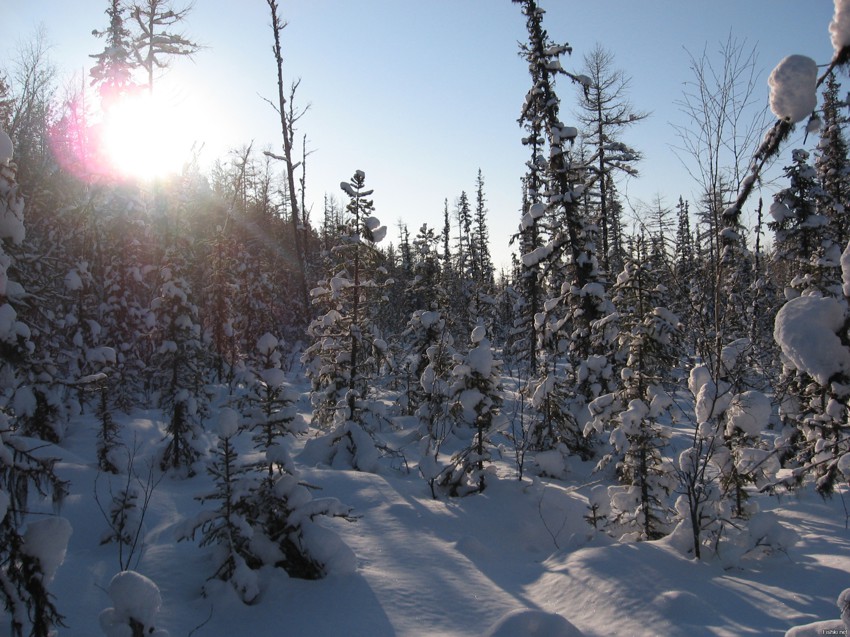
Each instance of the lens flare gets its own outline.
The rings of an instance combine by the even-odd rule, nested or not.
[[[176,104],[147,93],[126,96],[112,105],[108,112],[104,114],[101,141],[105,158],[117,177],[148,180],[162,177],[179,172],[190,156],[193,140],[189,139],[191,114],[187,113]]]

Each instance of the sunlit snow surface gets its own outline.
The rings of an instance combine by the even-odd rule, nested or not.
[[[204,472],[191,479],[166,478],[158,485],[145,521],[144,550],[134,569],[158,585],[162,600],[156,627],[183,636],[202,624],[194,635],[210,637],[297,635],[363,637],[425,637],[569,635],[779,635],[792,626],[839,618],[835,600],[850,581],[850,536],[841,497],[824,500],[808,491],[779,498],[759,497],[763,510],[775,510],[781,521],[795,530],[801,540],[786,553],[738,563],[698,562],[684,557],[670,542],[618,543],[592,530],[583,518],[592,487],[607,479],[591,473],[595,462],[567,461],[565,482],[542,478],[517,482],[509,453],[496,466],[497,474],[483,494],[455,500],[434,500],[416,469],[416,444],[399,432],[393,443],[404,448],[413,471],[408,475],[382,469],[382,475],[304,466],[301,480],[321,487],[320,497],[335,497],[354,509],[358,522],[326,522],[356,554],[356,569],[342,568],[323,581],[295,581],[276,569],[259,573],[260,596],[255,606],[244,606],[229,586],[207,587],[214,593],[205,599],[200,592],[212,569],[208,551],[191,542],[175,543],[175,529],[204,506],[193,498],[210,487]],[[73,422],[63,446],[52,450],[62,457],[58,472],[72,484],[62,512],[74,526],[67,553],[51,587],[68,625],[59,635],[101,635],[97,617],[113,604],[106,590],[119,568],[116,546],[98,544],[107,526],[94,500],[96,423],[91,416]],[[119,418],[124,440],[138,439],[137,467],[142,475],[161,443],[164,424],[160,413],[152,411]],[[101,475],[96,484],[101,499],[108,497],[109,477]],[[213,416],[212,423],[230,430],[233,415]],[[233,443],[247,450],[251,437],[241,433]],[[674,442],[681,445],[690,430],[678,428]],[[113,490],[123,485],[123,476],[112,480]],[[308,403],[303,398],[298,404],[306,414]],[[552,631],[534,633],[536,625]]]

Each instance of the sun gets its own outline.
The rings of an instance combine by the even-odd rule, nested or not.
[[[191,156],[192,148],[198,139],[193,139],[198,124],[197,117],[178,101],[146,92],[123,96],[119,101],[113,103],[104,115],[102,131],[102,148],[109,167],[117,176],[130,179],[151,180],[178,173]]]

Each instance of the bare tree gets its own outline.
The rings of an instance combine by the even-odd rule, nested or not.
[[[693,78],[687,82],[681,98],[676,103],[688,123],[674,126],[680,143],[673,150],[697,185],[702,204],[700,215],[704,232],[702,238],[708,270],[703,278],[708,287],[703,305],[711,309],[706,317],[709,323],[704,331],[709,337],[702,353],[708,360],[719,361],[720,350],[734,335],[730,321],[741,314],[728,307],[736,295],[728,293],[726,284],[743,265],[737,258],[745,252],[740,208],[730,204],[745,183],[751,159],[759,148],[763,132],[767,128],[768,112],[757,92],[759,78],[756,49],[730,36],[721,44],[713,57],[705,47],[699,56],[688,52]]]
[[[285,94],[283,76],[283,59],[280,34],[287,24],[279,17],[277,0],[267,0],[271,12],[274,41],[273,49],[277,65],[278,97],[277,105],[273,105],[280,118],[284,155],[275,157],[284,161],[286,169],[286,176],[292,223],[301,290],[301,300],[305,313],[309,305],[309,296],[306,276],[305,253],[302,243],[298,195],[296,191],[297,178],[295,174],[298,164],[293,161],[294,123],[304,112],[296,112],[293,105],[297,82],[292,85],[288,102]]]
[[[26,190],[34,186],[47,171],[51,160],[49,130],[52,119],[53,105],[57,89],[56,85],[57,71],[49,57],[49,45],[44,27],[40,27],[29,40],[20,45],[11,65],[9,96],[4,100],[9,121],[6,130],[16,149],[17,176],[18,183]]]

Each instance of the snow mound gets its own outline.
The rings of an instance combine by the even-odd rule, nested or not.
[[[128,631],[132,620],[141,625],[145,635],[151,635],[157,637],[167,637],[166,631],[157,631],[154,626],[156,617],[162,602],[159,589],[153,581],[135,571],[122,571],[113,577],[108,587],[108,592],[113,603],[113,607],[105,609],[100,616],[101,628],[108,637],[122,637],[134,634]]]
[[[838,334],[845,322],[845,307],[838,301],[832,298],[806,296],[789,300],[778,312],[775,320],[774,337],[782,352],[796,369],[811,375],[820,385],[827,385],[835,374],[845,374],[850,372],[850,351],[843,346]]]
[[[485,637],[582,637],[583,633],[561,615],[538,610],[522,609],[510,612],[497,621],[485,635]]]
[[[23,549],[26,554],[38,559],[42,569],[44,583],[49,583],[53,578],[58,568],[64,561],[69,540],[72,533],[71,523],[65,518],[56,516],[57,517],[48,517],[28,524],[24,537],[24,544]]]
[[[777,118],[794,123],[802,121],[811,115],[817,104],[816,86],[817,82],[817,65],[815,61],[807,56],[797,55],[792,55],[785,58],[774,68],[769,77],[768,82],[770,89],[770,106],[771,110]]]

